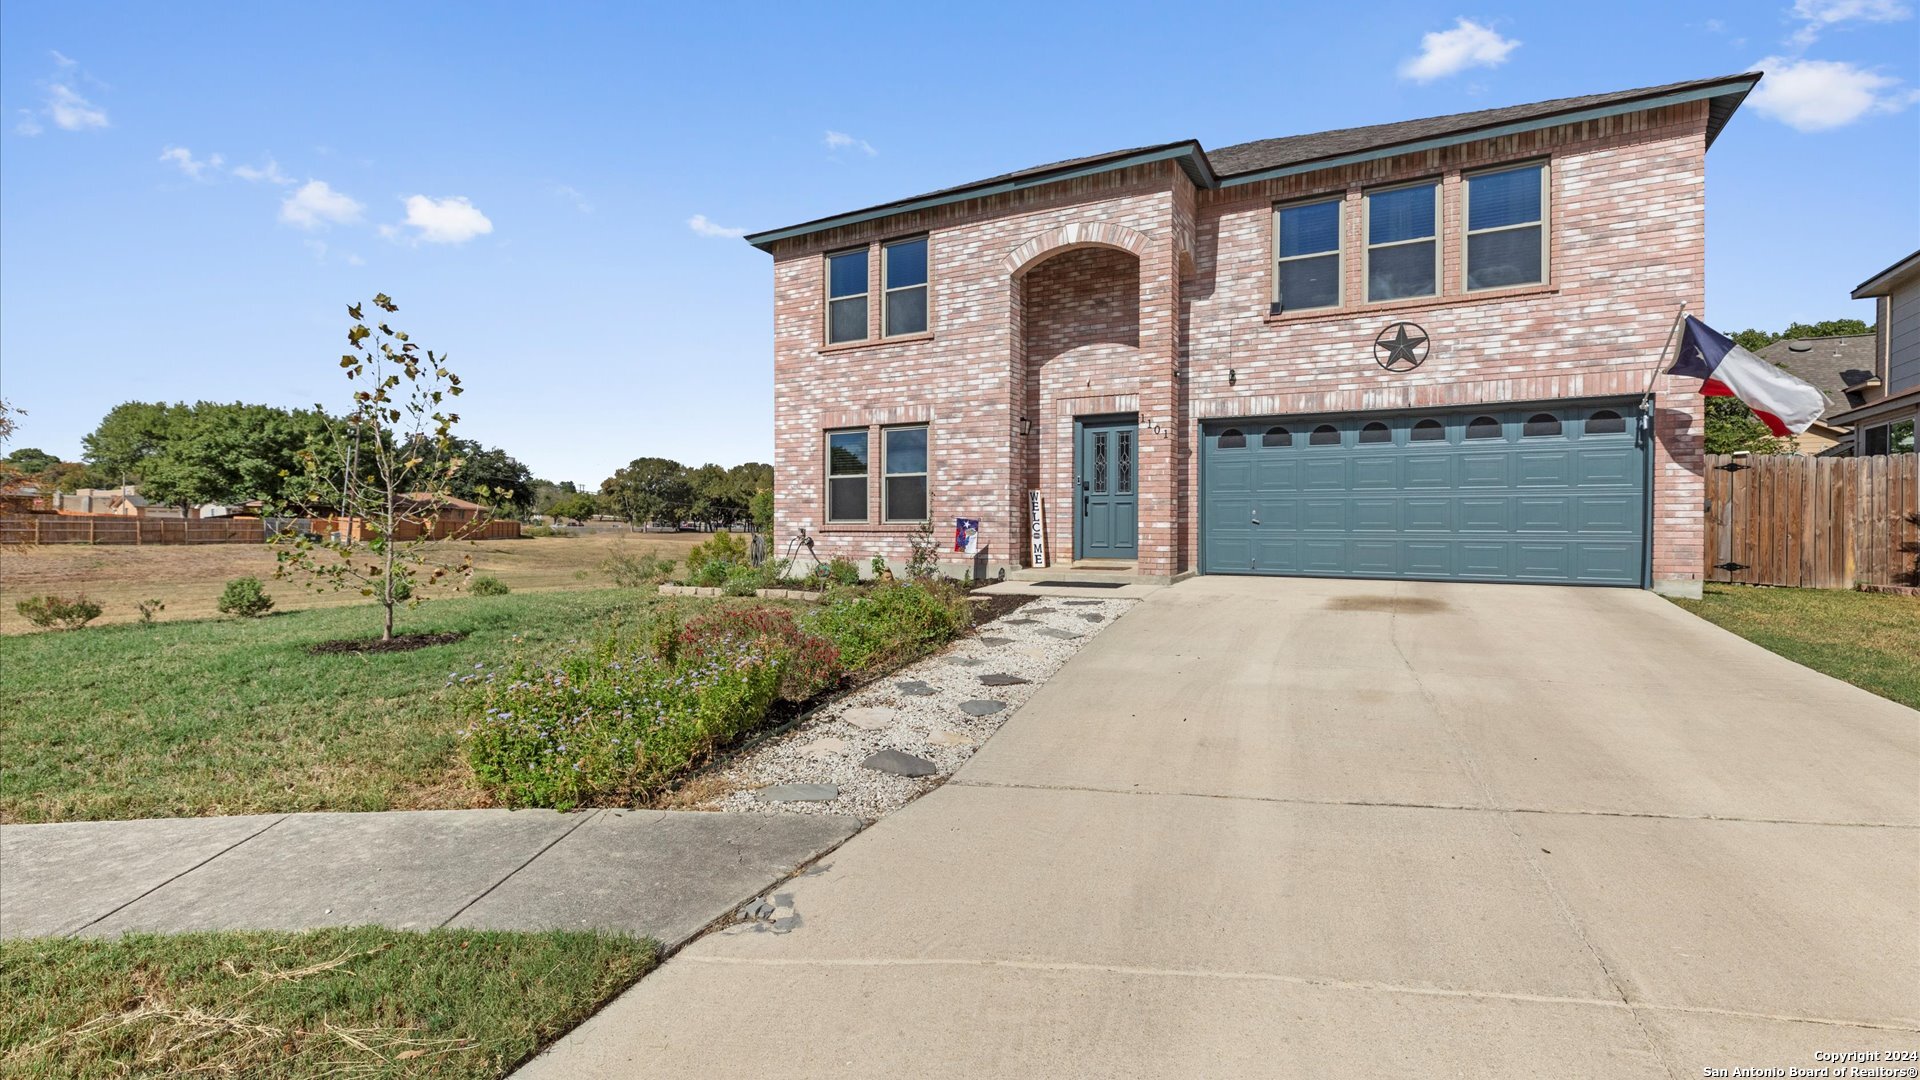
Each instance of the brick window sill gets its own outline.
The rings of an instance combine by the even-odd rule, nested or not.
[[[884,523],[862,522],[836,522],[823,524],[814,530],[816,535],[843,534],[910,534],[919,530],[926,522],[894,522]]]
[[[877,348],[892,345],[912,344],[934,340],[935,335],[931,332],[922,333],[821,345],[818,350],[821,355]]]
[[[1476,304],[1555,295],[1561,291],[1558,286],[1546,285],[1497,290],[1490,290],[1398,301],[1353,305],[1344,307],[1265,315],[1262,320],[1269,325],[1319,322],[1362,318],[1376,314],[1390,314],[1441,307]]]

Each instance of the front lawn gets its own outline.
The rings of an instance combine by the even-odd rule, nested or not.
[[[146,1077],[206,1075],[282,1078],[326,1076],[437,1078],[500,1077],[581,1021],[657,964],[657,945],[649,940],[587,933],[405,932],[367,927],[302,933],[238,932],[129,936],[114,940],[34,939],[0,943],[0,1074],[25,1077]]]
[[[459,753],[459,693],[446,687],[449,674],[516,654],[556,653],[620,625],[638,629],[669,612],[684,613],[730,602],[663,597],[649,591],[609,590],[440,599],[401,615],[401,632],[465,632],[461,641],[406,653],[313,655],[307,647],[326,640],[378,636],[379,611],[370,605],[280,613],[258,620],[215,620],[101,627],[0,638],[0,822],[25,822],[324,810],[345,811],[471,807],[489,804]]]
[[[1920,708],[1920,597],[1848,591],[1761,587],[1708,583],[1702,600],[1675,600],[1683,608],[1791,660],[1913,708]]]

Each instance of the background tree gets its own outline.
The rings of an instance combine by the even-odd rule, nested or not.
[[[61,464],[60,459],[38,448],[23,447],[15,450],[6,456],[5,463],[11,466],[21,474],[36,477]]]
[[[126,402],[111,409],[93,432],[82,438],[83,458],[109,484],[135,483],[139,480],[145,463],[164,448],[186,407],[159,402]]]
[[[1754,329],[1745,329],[1730,336],[1736,344],[1750,351],[1755,351],[1779,340],[1871,334],[1874,326],[1858,319],[1834,319],[1808,324],[1793,322],[1784,332],[1776,333]]]
[[[684,468],[679,462],[664,458],[644,457],[635,459],[602,483],[601,493],[612,509],[631,524],[643,525],[655,522],[667,522],[676,526],[688,516],[692,501],[692,492]]]
[[[424,588],[471,575],[470,557],[451,567],[432,562],[428,536],[450,493],[459,460],[449,452],[458,415],[447,407],[463,388],[442,357],[422,348],[380,319],[398,310],[392,299],[384,294],[373,297],[374,326],[365,321],[362,304],[347,308],[353,323],[347,335],[350,349],[338,363],[355,388],[350,410],[328,424],[327,452],[308,450],[301,455],[313,491],[362,528],[349,528],[324,540],[287,534],[280,537],[276,576],[303,574],[311,587],[337,589],[354,585],[384,608],[383,641],[392,639],[395,607],[418,605]]]
[[[555,519],[564,519],[582,523],[599,513],[599,499],[588,493],[574,493],[563,497],[551,503],[545,513]]]
[[[580,493],[578,486],[572,481],[554,482],[542,479],[535,479],[530,483],[531,497],[529,504],[534,513],[547,514],[555,502]]]
[[[460,460],[453,472],[453,495],[479,502],[498,513],[514,516],[527,512],[533,504],[533,479],[529,468],[500,449],[484,447],[477,440],[449,439],[449,452]]]
[[[326,452],[327,417],[318,410],[290,410],[256,404],[199,402],[191,406],[174,406],[165,440],[140,463],[139,483],[142,495],[151,501],[188,507],[205,503],[240,503],[257,499],[276,505],[299,501],[311,494],[301,466],[302,454]]]

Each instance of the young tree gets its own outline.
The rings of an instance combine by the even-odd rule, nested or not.
[[[462,459],[447,452],[458,415],[448,410],[449,399],[463,393],[460,379],[445,367],[445,357],[423,349],[375,315],[370,327],[358,303],[347,309],[353,324],[347,335],[351,351],[339,360],[348,380],[362,387],[353,391],[351,409],[329,423],[327,453],[308,449],[301,456],[314,495],[348,520],[345,528],[324,539],[282,534],[276,576],[303,575],[309,587],[337,589],[354,586],[384,608],[383,640],[392,639],[396,606],[419,604],[422,589],[471,576],[470,556],[452,567],[433,562],[429,542],[433,524],[449,498]],[[391,315],[398,307],[382,293],[371,300],[379,312]]]

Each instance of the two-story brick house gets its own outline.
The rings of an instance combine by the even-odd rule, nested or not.
[[[1195,572],[1612,584],[1697,593],[1701,574],[1702,404],[1695,381],[1652,376],[1680,308],[1703,313],[1706,150],[1759,77],[1749,74],[1204,150],[1190,140],[1070,160],[747,237],[775,262],[776,529],[783,540],[804,527],[822,555],[903,560],[918,522],[931,519],[944,538],[956,518],[978,518],[992,571],[1031,562],[1029,492],[1043,495],[1049,575],[1075,563],[1165,578]]]

